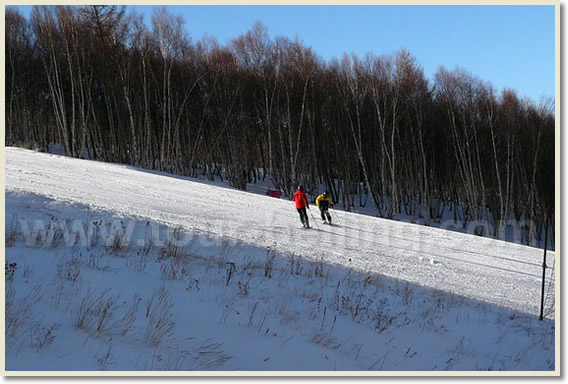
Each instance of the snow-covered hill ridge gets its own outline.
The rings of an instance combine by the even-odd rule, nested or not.
[[[533,315],[539,311],[542,267],[542,250],[485,238],[340,211],[332,211],[336,226],[323,226],[317,218],[318,213],[313,206],[310,218],[314,227],[311,231],[302,229],[292,202],[220,187],[212,183],[201,182],[187,178],[168,176],[128,166],[82,160],[13,148],[6,148],[6,190],[43,195],[57,200],[83,204],[129,217],[147,218],[173,227],[178,226],[201,233],[265,248],[269,247],[283,254],[296,254],[306,258],[349,266],[364,271],[374,272],[431,288],[439,289]],[[550,251],[548,265],[554,265],[554,253]]]

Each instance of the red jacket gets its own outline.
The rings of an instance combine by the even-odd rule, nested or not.
[[[296,208],[299,209],[303,208],[308,206],[308,200],[305,193],[299,190],[294,194],[293,199],[296,204]]]

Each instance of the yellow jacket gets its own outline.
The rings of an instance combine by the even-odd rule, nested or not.
[[[320,194],[315,200],[316,206],[319,206],[321,201],[327,201],[330,206],[333,205],[333,202],[330,196],[325,197],[324,194]]]

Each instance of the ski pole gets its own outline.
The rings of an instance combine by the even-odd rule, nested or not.
[[[311,219],[312,217],[312,222],[315,223],[316,228],[319,230],[319,226],[317,225],[317,221],[318,220],[314,219],[314,217],[310,209],[308,207],[307,209],[310,213]]]
[[[333,213],[333,218],[339,226],[340,224],[340,223],[338,219],[338,214],[334,212],[336,212],[335,208],[333,208],[334,214]]]

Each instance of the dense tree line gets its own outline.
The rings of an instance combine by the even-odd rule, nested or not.
[[[184,20],[161,7],[154,10],[149,27],[140,16],[117,6],[101,5],[97,6],[34,6],[29,21],[14,8],[6,8],[6,145],[32,145],[46,151],[53,142],[61,145],[68,156],[126,163],[190,176],[225,177],[234,186],[244,190],[247,183],[263,179],[289,195],[300,182],[314,192],[323,184],[347,209],[372,204],[379,216],[393,218],[406,215],[429,224],[451,211],[457,224],[465,226],[486,222],[487,235],[498,236],[513,222],[526,232],[527,242],[543,238],[544,220],[554,220],[554,103],[536,105],[507,89],[498,95],[491,85],[462,70],[439,69],[431,83],[410,53],[403,50],[392,55],[358,57],[351,54],[325,62],[300,41],[282,37],[271,39],[261,23],[223,47],[212,38],[194,42],[186,35]]]

